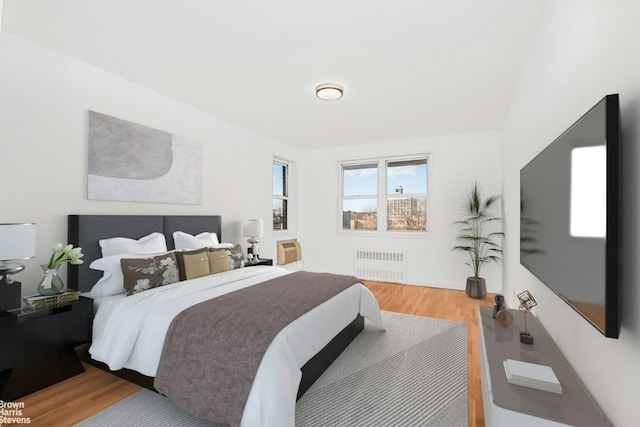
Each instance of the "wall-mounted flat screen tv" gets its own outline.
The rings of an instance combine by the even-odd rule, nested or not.
[[[520,173],[521,216],[520,221],[520,262],[532,273],[607,337],[618,338],[620,329],[619,290],[619,203],[620,181],[619,177],[620,113],[618,94],[606,96],[523,168]]]

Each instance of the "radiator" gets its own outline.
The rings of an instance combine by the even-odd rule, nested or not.
[[[407,283],[407,256],[406,251],[402,250],[374,249],[354,249],[354,275],[359,278],[366,280],[384,281],[402,283]]]

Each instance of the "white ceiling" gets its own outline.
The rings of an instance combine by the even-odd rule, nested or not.
[[[545,0],[265,0],[4,0],[3,30],[59,51],[211,113],[280,142],[306,149],[397,140],[499,128],[536,34],[545,5]],[[313,95],[316,84],[338,81],[345,89],[345,96],[337,102],[320,101]]]

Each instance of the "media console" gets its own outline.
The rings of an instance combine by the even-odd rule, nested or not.
[[[610,426],[569,365],[538,320],[532,315],[527,316],[527,329],[535,339],[532,345],[520,344],[519,333],[524,330],[523,312],[513,309],[509,310],[513,316],[513,323],[509,326],[503,327],[492,317],[494,309],[490,306],[480,306],[478,324],[482,391],[485,422],[486,426],[594,426]],[[506,358],[550,366],[556,375],[563,389],[563,395],[507,383],[503,362]]]

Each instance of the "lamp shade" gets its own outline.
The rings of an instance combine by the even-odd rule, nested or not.
[[[243,236],[248,237],[263,237],[263,220],[259,219],[251,219],[243,221]]]
[[[6,261],[33,258],[35,255],[36,239],[36,223],[12,223],[10,224],[0,224],[0,261]]]

